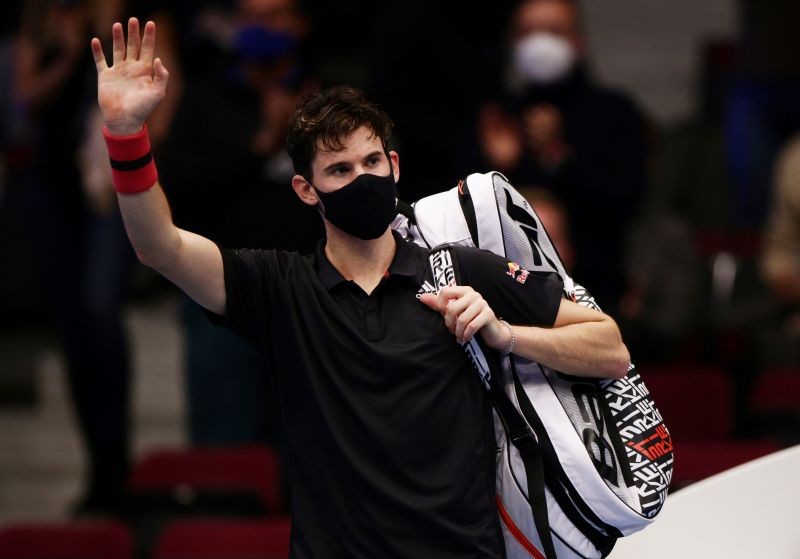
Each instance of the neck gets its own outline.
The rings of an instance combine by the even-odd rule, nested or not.
[[[369,294],[378,284],[388,269],[394,257],[396,249],[396,244],[390,229],[386,230],[383,235],[373,240],[363,240],[344,233],[326,222],[326,229],[327,239],[325,249],[325,253],[328,259],[344,278],[353,281]]]

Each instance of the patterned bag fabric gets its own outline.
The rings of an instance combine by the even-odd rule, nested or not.
[[[497,502],[508,558],[601,558],[608,555],[617,539],[650,525],[663,506],[671,479],[673,459],[671,437],[633,363],[624,379],[608,380],[570,376],[517,356],[502,356],[473,339],[464,346],[491,395],[494,406],[497,453]],[[590,308],[600,309],[588,291],[568,275],[536,212],[500,173],[472,174],[453,189],[421,199],[395,220],[393,227],[407,239],[430,248],[444,246],[431,253],[430,264],[435,278],[441,278],[441,289],[450,277],[459,278],[446,244],[476,246],[507,257],[520,270],[558,273],[564,282],[564,296]]]

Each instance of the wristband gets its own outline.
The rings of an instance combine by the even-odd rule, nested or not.
[[[508,355],[512,353],[515,343],[515,334],[510,324],[506,321],[502,319],[499,319],[500,324],[507,328],[510,334],[510,341],[507,347],[503,349],[498,351],[504,355]]]
[[[146,124],[140,131],[132,135],[122,136],[116,136],[111,134],[107,127],[102,128],[108,150],[112,172],[112,179],[115,190],[122,194],[133,194],[143,192],[153,187],[157,181],[158,177],[150,146]]]

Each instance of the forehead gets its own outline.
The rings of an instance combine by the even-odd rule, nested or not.
[[[534,31],[548,31],[559,34],[569,34],[577,31],[577,16],[576,7],[570,3],[563,0],[530,0],[520,5],[514,20],[513,31],[516,36],[523,36]]]
[[[367,126],[361,126],[346,136],[342,142],[342,149],[338,150],[327,150],[323,145],[321,139],[317,139],[316,150],[312,166],[322,168],[334,162],[341,161],[357,160],[376,151],[384,151],[380,137]]]

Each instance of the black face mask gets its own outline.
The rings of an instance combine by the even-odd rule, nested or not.
[[[334,192],[326,193],[314,188],[322,203],[321,213],[331,223],[346,233],[363,240],[372,240],[381,236],[396,216],[396,202],[397,192],[393,174],[391,170],[388,176],[380,176],[369,174],[361,174],[348,184]]]

